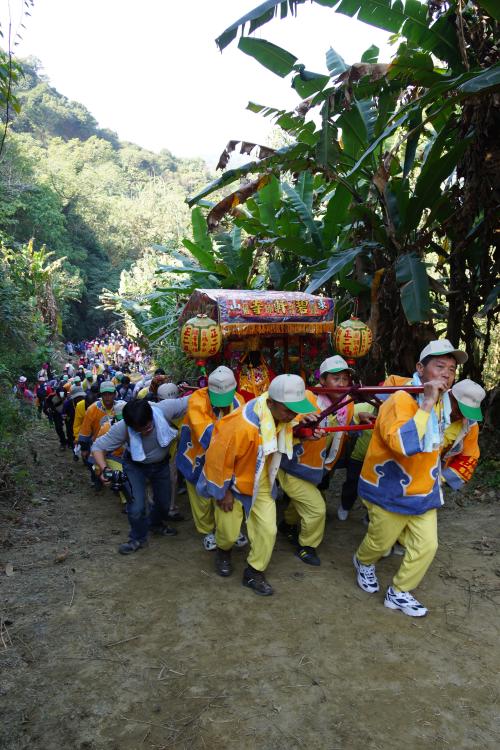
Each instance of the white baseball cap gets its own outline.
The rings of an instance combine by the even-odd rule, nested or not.
[[[435,356],[446,355],[454,357],[458,364],[464,364],[468,359],[467,353],[457,349],[455,349],[450,341],[446,339],[439,339],[430,342],[421,352],[419,362],[422,362],[423,359],[428,356]]]
[[[223,407],[231,405],[236,389],[236,380],[232,370],[225,366],[219,366],[208,376],[208,390],[210,401],[213,406]]]
[[[335,373],[344,371],[349,370],[347,371],[353,372],[352,368],[348,364],[340,355],[335,355],[328,358],[321,363],[320,368],[320,375],[327,373]]]
[[[458,403],[461,412],[466,418],[477,421],[483,420],[483,416],[480,407],[481,403],[486,396],[486,392],[480,385],[469,379],[465,379],[454,384],[451,391]]]
[[[27,377],[23,376],[21,376],[18,378],[18,382],[23,383],[27,382]]]
[[[179,397],[179,389],[175,383],[164,383],[159,387],[157,391],[158,400],[174,399]]]
[[[304,414],[316,411],[316,407],[305,397],[305,387],[304,382],[300,376],[291,374],[283,374],[274,378],[269,387],[268,394],[271,399],[275,401],[283,404],[292,411],[299,414]]]

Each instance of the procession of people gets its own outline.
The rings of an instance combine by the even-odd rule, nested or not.
[[[234,569],[233,547],[248,547],[246,565],[241,572],[243,585],[263,597],[274,593],[267,576],[278,532],[288,540],[296,559],[315,568],[321,565],[321,545],[324,537],[329,480],[335,471],[347,470],[339,497],[334,499],[338,520],[345,523],[357,499],[366,508],[366,534],[352,556],[356,584],[369,595],[379,591],[376,563],[396,551],[402,555],[401,563],[385,595],[384,606],[416,618],[427,614],[427,609],[413,594],[430,567],[438,546],[437,511],[443,503],[443,486],[458,490],[471,478],[479,459],[478,437],[484,388],[468,379],[456,382],[456,371],[468,356],[445,339],[432,340],[421,352],[413,374],[388,377],[385,383],[395,390],[377,403],[353,403],[345,391],[353,382],[354,368],[340,355],[326,356],[319,366],[317,386],[311,392],[300,375],[287,372],[271,375],[262,393],[239,393],[234,369],[219,364],[198,387],[174,382],[161,368],[150,372],[149,361],[137,345],[117,332],[104,331],[96,340],[65,344],[68,362],[56,376],[48,362],[43,363],[34,386],[22,374],[14,388],[15,397],[46,417],[55,430],[61,448],[84,467],[96,492],[114,491],[128,521],[128,539],[119,545],[119,554],[130,555],[146,547],[149,536],[176,537],[176,522],[184,518],[176,505],[179,492],[186,491],[194,525],[201,538],[200,554],[212,553],[215,572],[226,579]],[[334,413],[322,416],[334,400],[339,404]],[[420,393],[407,392],[404,388],[417,386]]]

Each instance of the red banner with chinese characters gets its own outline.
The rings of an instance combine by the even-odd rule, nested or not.
[[[218,322],[225,337],[232,335],[271,335],[287,333],[327,333],[333,331],[333,322],[334,304],[332,299],[299,292],[232,290],[221,290],[202,289],[194,291],[180,316],[180,324],[200,312],[205,313]]]

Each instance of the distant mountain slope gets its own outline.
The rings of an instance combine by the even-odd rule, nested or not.
[[[84,105],[69,99],[55,89],[40,71],[41,63],[32,58],[23,61],[24,75],[15,93],[21,105],[20,113],[15,116],[0,165],[0,187],[3,193],[0,208],[0,235],[6,243],[25,243],[34,237],[36,246],[44,244],[59,257],[65,257],[68,270],[81,280],[82,302],[70,304],[63,321],[64,331],[69,334],[93,332],[106,313],[95,309],[101,288],[117,289],[120,272],[141,256],[147,247],[157,244],[176,250],[189,226],[189,211],[185,203],[186,195],[195,191],[211,178],[202,159],[179,159],[166,149],[156,153],[132,143],[120,141],[116,133],[102,128]]]

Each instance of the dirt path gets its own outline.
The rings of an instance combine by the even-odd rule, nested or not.
[[[0,667],[1,747],[5,750],[158,750],[162,748],[269,750],[276,748],[334,750],[405,748],[499,748],[498,710],[500,567],[498,555],[498,504],[493,496],[478,504],[471,490],[460,508],[452,499],[440,514],[440,551],[419,592],[431,615],[416,621],[382,607],[383,594],[368,596],[356,587],[350,559],[364,531],[359,510],[343,525],[334,516],[335,500],[330,501],[326,540],[321,549],[322,567],[311,569],[293,557],[288,543],[279,539],[268,574],[277,594],[261,599],[239,585],[245,553],[236,553],[236,573],[225,581],[214,574],[212,555],[203,550],[190,520],[179,525],[179,537],[153,540],[148,548],[126,559],[115,552],[126,533],[126,520],[110,492],[94,494],[83,469],[59,451],[51,434],[46,432],[35,470],[37,487],[33,502],[2,512],[0,579],[1,611]],[[392,557],[378,564],[378,573],[383,589],[400,559]],[[11,576],[4,573],[7,563],[14,565]]]

